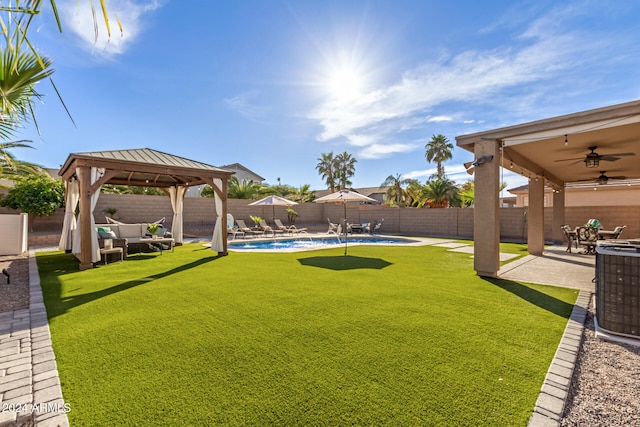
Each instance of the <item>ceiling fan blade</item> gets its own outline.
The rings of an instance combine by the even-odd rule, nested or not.
[[[599,157],[609,157],[611,156],[616,157],[631,156],[635,156],[635,153],[628,152],[626,153],[616,153],[606,154]]]
[[[607,176],[608,179],[621,180],[627,179],[627,177],[625,176]]]
[[[619,157],[615,157],[611,155],[601,155],[603,156],[599,156],[599,160],[602,161],[616,161],[620,159]]]
[[[583,161],[584,159],[584,157],[581,157],[579,158],[563,159],[559,160],[555,160],[555,162],[574,161],[575,160],[579,161]]]

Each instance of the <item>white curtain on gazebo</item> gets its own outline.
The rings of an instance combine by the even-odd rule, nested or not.
[[[186,186],[173,186],[168,189],[174,214],[173,216],[171,233],[176,243],[183,243],[183,212],[184,198],[186,191]]]
[[[217,252],[224,252],[223,241],[223,232],[226,232],[222,226],[223,202],[221,198],[215,190],[214,193],[215,223],[212,237],[211,246],[212,251]],[[213,178],[213,185],[222,193],[222,180],[218,178]]]
[[[74,178],[68,181],[65,181],[66,192],[65,199],[65,213],[63,223],[63,227],[59,244],[59,250],[67,251],[72,249],[73,242],[73,238],[77,225],[75,215],[75,211],[79,198],[79,188],[77,180]]]
[[[96,189],[95,193],[91,196],[90,211],[91,237],[92,247],[92,263],[99,262],[101,258],[99,249],[98,236],[95,225],[95,220],[93,214],[96,205],[101,191],[101,186]],[[92,185],[100,179],[105,174],[105,169],[101,168],[91,167],[90,176],[90,185]],[[73,240],[73,247],[72,251],[79,259],[80,255],[81,247],[80,232],[75,232]],[[76,169],[76,176],[80,175],[79,169]],[[80,216],[77,221],[80,222]]]

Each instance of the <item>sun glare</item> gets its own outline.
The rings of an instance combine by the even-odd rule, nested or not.
[[[332,98],[340,100],[348,100],[356,97],[361,93],[363,86],[363,77],[355,68],[347,67],[343,67],[334,71],[329,77],[328,86],[329,93]]]

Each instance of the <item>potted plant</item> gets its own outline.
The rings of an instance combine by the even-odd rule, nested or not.
[[[158,224],[149,224],[148,226],[148,230],[149,232],[154,238],[157,237],[159,226]]]
[[[297,212],[290,207],[287,208],[288,221],[290,225],[293,225],[295,222],[297,216],[298,216]]]
[[[106,211],[109,215],[111,218],[116,219],[116,220],[120,218],[117,215],[117,208],[109,207],[111,208],[107,208]]]
[[[254,216],[250,215],[250,219],[254,222],[256,228],[258,228],[260,225],[261,220],[262,222],[262,218],[258,216]]]

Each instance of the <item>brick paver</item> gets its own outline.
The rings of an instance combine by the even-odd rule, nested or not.
[[[0,314],[0,425],[27,424],[32,420],[36,426],[69,426],[68,419],[66,414],[71,408],[64,403],[50,335],[47,316],[42,295],[34,253],[30,251],[29,264],[30,308]]]

